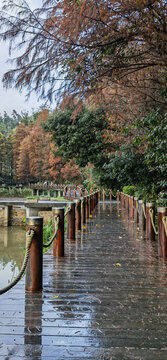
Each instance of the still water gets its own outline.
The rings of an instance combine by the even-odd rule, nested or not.
[[[17,275],[18,274],[23,262],[25,250],[25,240],[26,238],[25,233],[25,229],[20,227],[15,226],[11,226],[6,228],[4,227],[0,227],[0,289],[2,288],[12,281]]]

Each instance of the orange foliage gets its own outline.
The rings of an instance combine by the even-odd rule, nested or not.
[[[51,136],[43,132],[42,123],[43,122],[48,120],[49,111],[45,109],[38,115],[36,122],[31,123],[27,126],[24,124],[20,124],[17,128],[15,135],[14,144],[14,151],[15,171],[16,177],[19,181],[27,183],[33,179],[37,179],[39,181],[48,180],[52,180],[56,182],[63,182],[67,180],[73,182],[80,182],[81,178],[81,174],[79,168],[75,163],[74,160],[69,163],[65,163],[65,161],[59,156],[55,155],[56,150],[50,138]]]

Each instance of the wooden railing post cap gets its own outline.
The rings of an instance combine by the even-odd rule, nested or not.
[[[146,204],[146,207],[154,207],[154,203],[152,202],[149,203],[148,201]]]
[[[62,214],[64,211],[64,207],[53,207],[52,210],[53,210],[55,214]]]
[[[158,207],[157,210],[158,213],[165,213],[167,209],[165,208],[167,207]]]
[[[79,199],[74,199],[74,203],[76,204],[80,203],[81,200]]]
[[[39,216],[30,216],[32,217],[27,217],[26,220],[26,225],[31,226],[37,226],[42,224],[43,222],[43,217]]]
[[[144,200],[138,200],[139,204],[143,204],[144,202]]]

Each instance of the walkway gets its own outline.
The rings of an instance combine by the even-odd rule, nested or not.
[[[167,360],[167,265],[157,258],[156,247],[145,241],[143,234],[139,232],[134,223],[128,221],[125,210],[119,210],[118,203],[107,203],[99,204],[98,211],[87,223],[86,229],[78,233],[78,237],[75,243],[66,242],[66,257],[61,259],[53,259],[51,252],[44,256],[44,288],[42,293],[36,294],[24,293],[24,278],[14,289],[0,297],[0,360],[20,360],[59,360],[63,359],[72,360],[85,360]]]

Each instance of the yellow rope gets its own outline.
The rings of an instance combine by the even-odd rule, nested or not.
[[[156,235],[158,235],[158,232],[155,227],[153,215],[154,215],[154,210],[150,208],[149,211],[150,216],[153,229]]]
[[[29,254],[30,249],[32,241],[34,235],[34,231],[33,229],[29,229],[29,230],[26,234],[26,248],[24,260],[20,271],[16,278],[9,284],[7,286],[0,290],[0,295],[4,294],[6,292],[12,288],[13,286],[17,284],[22,277],[24,273],[28,262]]]
[[[165,229],[166,237],[167,235],[167,216],[163,216],[162,219],[163,224]]]
[[[145,206],[143,202],[142,207],[143,213],[146,220],[146,215]]]
[[[139,210],[138,201],[136,201],[136,209],[138,214],[139,214]]]
[[[50,241],[48,242],[50,243],[44,244],[43,243],[43,247],[46,248],[48,247],[53,243],[54,239],[56,236],[58,230],[59,224],[59,217],[58,214],[55,218],[55,231]]]
[[[64,216],[68,216],[67,215],[71,210],[72,206],[71,208],[71,204],[69,206],[68,204],[68,208],[67,206],[65,213],[64,214]]]

